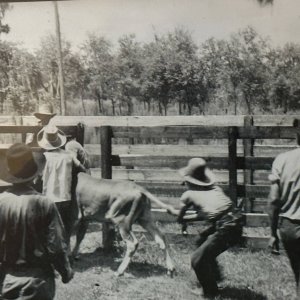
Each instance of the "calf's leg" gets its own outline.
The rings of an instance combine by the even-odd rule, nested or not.
[[[126,228],[128,227],[126,226],[125,226],[121,223],[119,226],[119,231],[123,240],[126,242],[126,252],[124,258],[117,271],[116,270],[116,275],[119,276],[123,275],[128,266],[130,262],[132,257],[136,251],[138,247],[138,241],[134,234]]]
[[[86,233],[88,226],[88,221],[84,219],[80,219],[78,223],[77,223],[75,227],[76,227],[76,241],[72,254],[74,259],[78,258],[78,254],[80,246],[81,243]]]
[[[155,241],[160,247],[163,251],[164,250],[167,268],[168,276],[169,274],[172,278],[175,268],[173,262],[171,258],[168,250],[169,250],[168,244],[166,243],[164,235],[161,233],[151,218],[149,220],[145,219],[142,219],[138,221],[141,226],[151,234]]]

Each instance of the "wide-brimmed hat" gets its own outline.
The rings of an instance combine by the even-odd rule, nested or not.
[[[34,115],[37,118],[43,121],[45,120],[49,120],[57,114],[55,113],[53,113],[53,108],[51,104],[44,103],[44,104],[39,105],[38,110],[38,112],[35,112]]]
[[[2,155],[0,161],[0,179],[1,179],[9,183],[13,183],[14,184],[18,183],[22,183],[30,181],[36,177],[39,173],[40,169],[37,163],[34,158],[31,148],[27,145],[22,143],[16,143],[7,150],[6,155]]]
[[[195,185],[204,186],[210,186],[214,184],[215,182],[215,178],[213,174],[210,170],[206,165],[206,161],[204,159],[200,158],[193,158],[188,161],[188,162],[187,166],[179,170],[179,173],[183,176],[185,181],[189,182]],[[201,173],[202,177],[200,179],[197,175],[201,169],[203,169]]]
[[[53,150],[62,147],[66,142],[66,135],[54,125],[46,125],[37,135],[37,139],[38,145],[42,148],[46,150]]]

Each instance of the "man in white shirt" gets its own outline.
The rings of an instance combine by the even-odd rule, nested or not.
[[[43,184],[43,194],[54,200],[61,214],[62,219],[64,223],[68,239],[70,238],[74,222],[78,216],[78,208],[76,204],[76,200],[72,191],[72,174],[74,169],[76,169],[80,172],[86,172],[86,168],[77,158],[74,153],[61,148],[66,144],[67,139],[65,134],[54,125],[51,124],[46,126],[38,133],[37,138],[38,145],[45,150],[44,155],[46,160],[42,178]]]

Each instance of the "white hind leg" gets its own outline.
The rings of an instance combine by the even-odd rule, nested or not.
[[[151,218],[149,220],[145,219],[140,220],[138,221],[141,226],[151,234],[155,241],[165,253],[166,264],[167,266],[168,274],[172,277],[175,270],[175,268],[173,262],[171,258],[168,250],[169,248],[167,243],[166,243],[164,235],[161,233]]]
[[[126,243],[126,251],[125,256],[121,264],[118,268],[116,275],[119,276],[123,275],[128,266],[130,262],[132,257],[136,251],[138,247],[138,241],[134,234],[126,228],[127,227],[122,225],[124,224],[120,224],[119,229],[122,238]]]

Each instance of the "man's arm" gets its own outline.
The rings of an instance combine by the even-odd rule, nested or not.
[[[274,254],[278,254],[279,248],[279,238],[277,233],[279,216],[280,210],[280,201],[279,186],[277,182],[273,183],[272,184],[270,190],[268,206],[268,212],[270,221],[271,233],[271,237],[269,242],[269,246]]]
[[[186,214],[187,210],[192,206],[193,206],[193,203],[190,198],[189,192],[185,192],[182,196],[180,200],[182,206],[179,213],[177,220],[178,223],[183,223],[196,221],[200,221],[206,219],[206,216],[204,215],[199,207],[197,212],[192,214]]]
[[[75,153],[70,153],[72,157],[74,165],[78,170],[79,172],[83,172],[87,173],[87,169],[85,167],[77,158]]]
[[[82,146],[81,144],[74,140],[72,140],[68,142],[65,147],[65,150],[72,154],[75,166],[79,169],[80,172],[84,172],[90,174],[90,169],[89,171],[90,165],[90,163],[87,152],[85,150]]]

